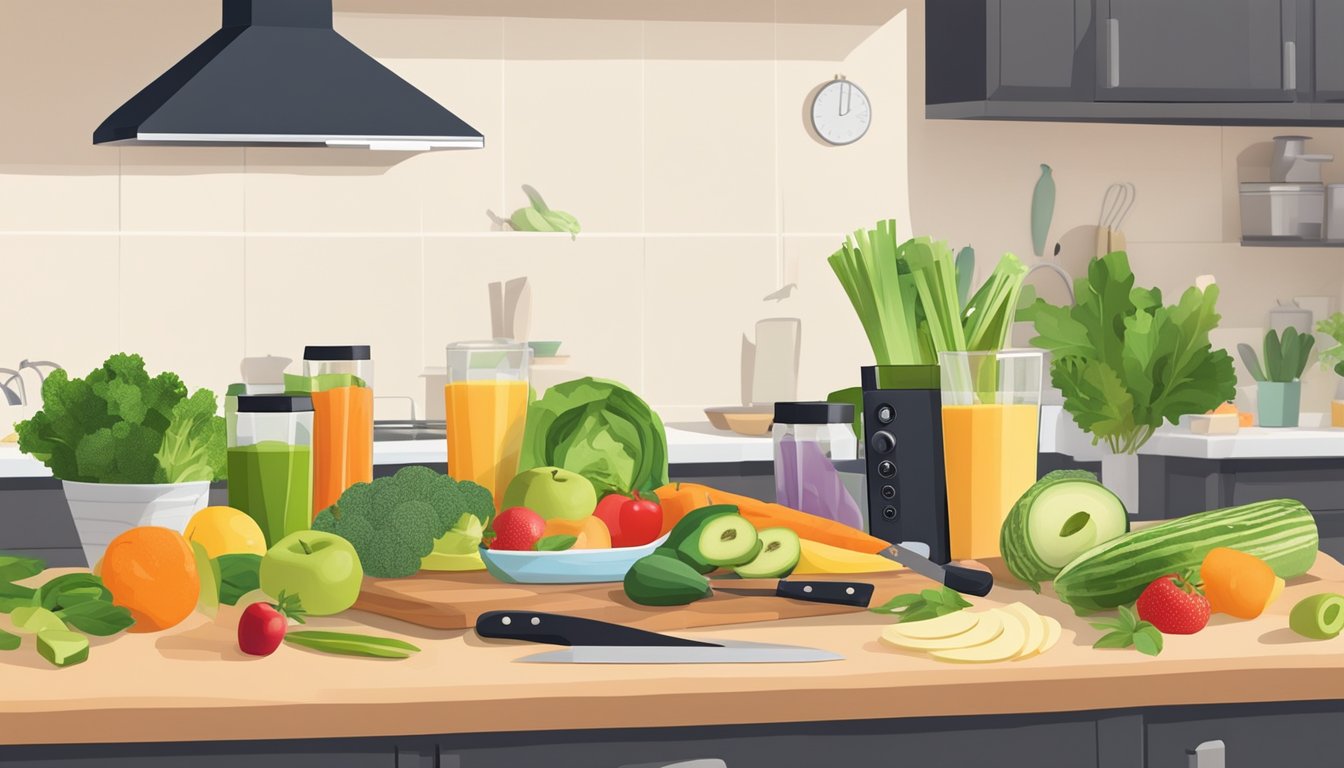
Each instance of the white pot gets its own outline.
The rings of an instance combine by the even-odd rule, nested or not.
[[[148,525],[165,527],[182,533],[193,514],[208,505],[209,483],[204,481],[172,484],[116,484],[61,481],[89,567],[93,567],[102,556],[109,542],[121,533],[134,527]]]
[[[1139,456],[1131,454],[1118,454],[1106,453],[1101,457],[1102,471],[1101,480],[1103,485],[1118,496],[1130,516],[1138,514],[1139,508]]]

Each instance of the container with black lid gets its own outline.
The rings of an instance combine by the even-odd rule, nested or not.
[[[270,546],[291,533],[308,529],[312,518],[313,478],[313,400],[307,395],[269,394],[238,396],[236,418],[229,425],[227,439],[229,505],[243,511],[256,521]]]
[[[317,346],[311,345],[304,348],[304,376],[313,377],[332,374],[342,374],[356,377],[362,386],[372,388],[374,371],[370,345],[351,345]]]
[[[313,448],[314,452],[313,517],[337,502],[344,491],[355,484],[371,482],[373,477],[374,394],[372,389],[374,370],[370,347],[366,345],[306,346],[304,352],[304,374],[311,392],[315,411]]]
[[[789,507],[837,521],[861,530],[865,527],[864,515],[841,474],[842,466],[858,459],[858,442],[853,430],[854,406],[845,403],[809,402],[781,402],[775,404],[773,433],[776,502]]]

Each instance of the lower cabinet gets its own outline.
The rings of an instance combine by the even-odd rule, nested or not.
[[[1145,738],[1146,768],[1238,768],[1242,766],[1281,766],[1285,767],[1334,766],[1344,764],[1338,757],[1340,732],[1344,727],[1344,715],[1339,702],[1315,704],[1264,704],[1238,715],[1219,708],[1157,713],[1146,718]],[[1222,742],[1221,759],[1216,749],[1205,751],[1212,756],[1194,760],[1192,754],[1201,744]]]

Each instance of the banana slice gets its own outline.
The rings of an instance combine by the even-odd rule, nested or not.
[[[978,614],[978,621],[969,629],[962,633],[948,637],[932,638],[909,638],[893,631],[902,625],[895,625],[884,630],[881,639],[888,644],[907,650],[929,651],[958,649],[981,645],[993,641],[1004,631],[1005,617],[997,610]]]
[[[1038,654],[1045,640],[1046,628],[1041,616],[1032,609],[1021,602],[1016,602],[1004,607],[1004,611],[1013,615],[1020,620],[1027,634],[1018,658],[1026,658]]]
[[[919,639],[929,639],[947,637],[961,634],[969,630],[977,624],[980,615],[961,611],[943,616],[916,622],[896,624],[884,630],[884,636],[889,632],[906,638]]]
[[[930,650],[930,655],[938,660],[963,663],[984,663],[1002,661],[1013,659],[1021,653],[1027,637],[1026,627],[1016,614],[1005,611],[998,611],[1002,618],[1002,632],[990,642],[974,646],[943,650]]]

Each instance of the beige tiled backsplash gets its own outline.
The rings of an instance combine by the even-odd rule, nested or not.
[[[626,380],[674,420],[741,399],[742,342],[763,317],[803,318],[800,395],[811,398],[856,382],[857,368],[872,359],[860,326],[825,261],[847,231],[893,216],[902,228],[977,247],[982,277],[1003,250],[1030,257],[1029,202],[1041,162],[1053,165],[1060,194],[1051,239],[1088,234],[1110,182],[1135,181],[1139,199],[1125,227],[1139,281],[1177,292],[1205,272],[1219,276],[1224,324],[1241,336],[1261,328],[1273,297],[1341,293],[1344,262],[1337,251],[1243,249],[1236,244],[1236,177],[1275,129],[924,121],[923,113],[923,4],[909,0],[862,0],[827,9],[803,0],[620,4],[404,0],[382,13],[366,2],[337,2],[337,29],[486,134],[486,149],[412,155],[351,150],[93,147],[90,132],[109,112],[218,26],[219,0],[131,0],[115,4],[49,0],[0,6],[0,68],[34,76],[0,78],[0,100],[10,114],[0,139],[0,367],[27,357],[54,359],[83,374],[113,350],[143,351],[153,368],[177,370],[193,385],[223,389],[243,355],[300,356],[304,343],[371,343],[381,394],[422,397],[421,370],[442,364],[445,343],[490,334],[487,282],[528,275],[534,285],[533,338],[563,340],[569,371]],[[874,126],[855,146],[825,147],[805,129],[808,93],[840,73],[863,87],[873,104]],[[580,237],[493,232],[489,211],[504,217],[526,203],[525,182],[584,223]],[[1317,130],[1324,151],[1344,151],[1344,130]],[[763,299],[788,282],[798,287],[781,303]],[[62,35],[38,36],[24,30],[58,28]]]

